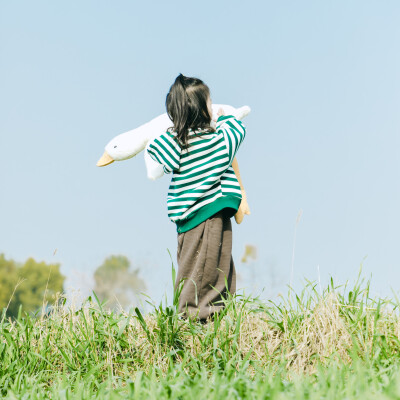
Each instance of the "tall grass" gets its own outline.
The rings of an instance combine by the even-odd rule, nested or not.
[[[5,398],[117,399],[122,398],[142,399],[179,398],[209,399],[234,398],[282,399],[357,398],[400,398],[400,373],[398,365],[400,345],[400,323],[397,300],[370,298],[369,282],[358,281],[352,289],[335,287],[333,281],[321,294],[313,283],[307,283],[302,292],[282,299],[279,303],[261,301],[252,297],[237,296],[228,300],[224,311],[207,324],[182,319],[177,312],[177,293],[171,306],[161,303],[145,316],[138,309],[119,314],[106,311],[95,297],[89,299],[77,310],[58,301],[49,316],[31,316],[20,312],[16,321],[6,320],[4,311],[0,324],[0,395]]]

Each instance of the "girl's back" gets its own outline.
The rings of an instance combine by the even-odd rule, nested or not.
[[[167,199],[169,218],[176,223],[178,234],[178,243],[177,258],[179,268],[175,290],[182,285],[178,309],[186,315],[196,316],[201,320],[205,320],[224,307],[223,302],[227,297],[228,292],[233,294],[236,289],[236,274],[232,254],[232,234],[231,217],[238,211],[242,198],[241,188],[232,166],[232,162],[245,136],[245,129],[241,122],[230,116],[220,115],[216,123],[216,128],[212,128],[212,114],[211,101],[208,87],[200,80],[179,75],[171,87],[166,100],[167,111],[173,123],[173,127],[147,145],[147,153],[155,163],[162,165],[166,173],[173,173]]]
[[[169,188],[167,201],[168,207],[168,214],[171,220],[177,224],[178,232],[184,232],[192,228],[222,209],[227,208],[234,214],[238,208],[242,197],[240,186],[231,165],[237,151],[245,136],[245,129],[241,122],[237,120],[232,116],[220,116],[217,121],[217,126],[215,131],[201,129],[195,130],[189,129],[187,136],[187,147],[183,149],[177,139],[177,133],[173,131],[168,131],[148,145],[148,152],[152,158],[163,165],[166,173],[173,173],[171,184]]]

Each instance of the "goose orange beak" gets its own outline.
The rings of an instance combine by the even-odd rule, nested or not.
[[[96,166],[101,167],[106,166],[114,162],[114,159],[105,151],[101,158],[98,161],[96,165]]]

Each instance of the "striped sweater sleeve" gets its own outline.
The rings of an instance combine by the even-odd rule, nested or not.
[[[152,140],[147,147],[147,151],[151,158],[155,161],[162,165],[165,173],[170,173],[175,170],[178,170],[180,165],[180,155],[181,151],[180,147],[170,132],[166,132]]]
[[[228,151],[229,159],[231,165],[234,158],[246,134],[246,130],[244,126],[241,121],[237,120],[234,116],[229,115],[227,116],[220,116],[217,121],[216,128],[217,132],[223,134]]]

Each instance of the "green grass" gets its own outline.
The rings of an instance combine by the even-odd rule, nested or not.
[[[172,306],[160,305],[147,315],[142,315],[138,309],[119,314],[107,312],[97,301],[90,299],[77,311],[60,303],[51,315],[45,317],[20,314],[16,321],[6,320],[4,312],[0,324],[0,396],[7,399],[90,399],[94,398],[103,399],[220,399],[230,398],[255,399],[400,399],[400,370],[399,366],[400,334],[400,323],[397,300],[369,298],[369,283],[357,282],[352,289],[334,287],[333,283],[319,295],[312,283],[308,283],[302,292],[297,295],[291,292],[277,304],[240,296],[227,301],[225,310],[214,321],[203,325],[195,321],[182,320],[176,312],[176,295]]]

